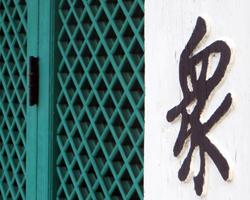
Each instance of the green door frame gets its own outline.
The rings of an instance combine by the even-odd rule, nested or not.
[[[39,102],[37,106],[30,107],[27,102],[27,160],[27,186],[26,190],[27,194],[27,200],[52,200],[56,199],[57,185],[59,182],[57,178],[56,171],[57,146],[56,143],[56,120],[58,119],[56,109],[56,97],[59,90],[57,88],[55,84],[56,76],[55,66],[58,66],[58,62],[59,62],[57,54],[60,51],[54,51],[57,46],[55,38],[57,34],[56,21],[58,16],[56,6],[58,4],[58,0],[28,0],[27,4],[28,6],[28,56],[39,56]]]
[[[27,137],[26,146],[27,150],[26,175],[26,196],[27,200],[36,199],[37,195],[37,127],[38,121],[37,114],[38,106],[29,106],[29,98],[27,98]],[[27,26],[28,27],[27,34],[27,61],[29,56],[33,56],[37,57],[39,53],[38,50],[38,40],[39,42],[38,33],[38,0],[27,0],[28,13],[28,17]],[[27,80],[29,80],[28,74],[29,69],[27,69]],[[28,86],[28,81],[26,85]]]

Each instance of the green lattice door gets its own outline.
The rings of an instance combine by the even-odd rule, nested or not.
[[[27,95],[26,79],[27,65],[27,6],[26,1],[14,1],[0,0],[0,184],[0,199],[25,199],[26,195],[26,166],[27,144],[26,140],[27,132],[26,133],[27,127],[26,119],[27,113],[26,105]]]
[[[98,200],[107,199],[126,199],[130,200],[143,199],[143,165],[144,117],[144,0],[51,0],[40,1],[36,0],[0,0],[0,99],[0,199],[80,199]],[[27,68],[29,56],[39,56],[39,105],[32,107],[28,106],[28,97]]]
[[[61,54],[61,60],[58,72],[58,78],[61,89],[57,102],[57,107],[61,120],[57,130],[57,139],[60,149],[60,154],[57,161],[57,166],[60,183],[57,195],[58,199],[143,199],[143,135],[144,123],[143,119],[144,105],[144,46],[143,35],[144,23],[143,19],[144,15],[143,1],[138,0],[126,1],[105,1],[101,0],[83,1],[79,0],[71,1],[60,0],[59,12],[62,24],[58,40],[58,44]]]

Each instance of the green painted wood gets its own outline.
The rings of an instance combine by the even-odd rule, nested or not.
[[[62,25],[58,40],[58,44],[61,54],[61,60],[58,70],[58,79],[61,88],[57,103],[57,107],[60,118],[60,122],[57,132],[58,136],[57,140],[60,151],[57,162],[58,175],[60,179],[60,185],[57,196],[57,200],[91,199],[95,200],[110,199],[121,199],[132,200],[143,199],[143,158],[144,124],[144,2],[140,0],[74,0],[70,1],[60,0],[59,12]]]
[[[26,169],[27,151],[27,111],[26,107],[27,93],[27,81],[26,77],[27,69],[27,4],[26,0],[15,0],[11,1],[7,0],[0,0],[0,199],[26,200],[26,187],[27,173]]]
[[[0,152],[0,196],[4,199],[52,200],[57,199],[143,199],[143,168],[144,112],[144,43],[143,39],[144,11],[142,0],[129,1],[43,0],[15,0],[11,1],[0,0],[0,47],[0,119],[4,122],[0,122],[0,144],[3,148]],[[39,106],[28,107],[27,90],[28,86],[27,65],[29,56],[39,56]],[[16,105],[9,103],[15,101],[17,95],[19,111],[15,112]],[[16,81],[23,84],[22,93]],[[20,66],[20,57],[25,67]],[[18,80],[16,72],[21,73]],[[12,123],[14,117],[18,122]],[[16,133],[18,140],[15,141]]]
[[[36,200],[37,196],[37,159],[38,149],[37,151],[38,140],[37,136],[38,132],[38,105],[33,106],[29,106],[29,100],[27,97],[27,154],[27,200]],[[27,49],[28,53],[28,57],[32,56],[39,57],[39,35],[38,30],[39,30],[38,26],[39,26],[38,22],[39,16],[38,10],[39,0],[28,0],[27,4],[28,6],[28,32],[27,41],[28,45]],[[28,74],[30,73],[27,70],[27,80],[29,80]],[[27,84],[28,86],[28,81]]]
[[[55,96],[57,95],[58,91],[55,86],[54,81],[56,76],[55,73],[55,69],[54,69],[57,64],[57,57],[56,44],[54,41],[57,33],[56,30],[56,0],[44,0],[39,2],[39,65],[40,63],[39,71],[40,75],[39,82],[39,95],[38,118],[38,149],[37,160],[38,158],[37,167],[37,200],[54,200],[55,198],[57,185],[59,181],[56,175],[56,157],[57,153],[56,144],[56,129],[55,124],[57,124],[56,120],[58,119],[55,106]]]

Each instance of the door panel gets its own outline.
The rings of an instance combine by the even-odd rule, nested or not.
[[[27,5],[25,0],[0,0],[0,184],[0,199],[19,199],[26,200],[26,118],[27,82],[26,83],[27,67]]]
[[[144,132],[144,2],[140,0],[123,1],[119,0],[92,0],[86,1],[78,0],[72,1],[60,0],[59,13],[61,20],[61,25],[58,44],[61,54],[61,60],[58,70],[58,80],[61,88],[57,101],[57,109],[60,117],[60,121],[57,131],[57,140],[60,151],[57,161],[57,170],[60,181],[56,199],[93,199],[97,200],[106,199],[143,199],[143,154]]]

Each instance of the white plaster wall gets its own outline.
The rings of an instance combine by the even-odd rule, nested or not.
[[[206,200],[250,199],[249,195],[250,185],[250,130],[250,1],[242,0],[146,0],[145,5],[145,43],[146,47],[145,56],[146,64],[145,79],[146,85],[145,114],[145,155],[144,178],[144,188],[145,200],[163,200],[208,199]],[[208,119],[211,115],[220,105],[227,93],[231,92],[234,100],[234,106],[227,114],[212,130],[210,134],[213,137],[220,149],[224,150],[231,161],[234,169],[234,178],[232,182],[225,182],[209,157],[209,168],[208,173],[209,181],[208,191],[206,197],[202,198],[197,196],[194,190],[194,183],[192,179],[189,183],[182,183],[178,178],[178,172],[185,157],[185,154],[179,158],[173,157],[173,148],[179,132],[181,118],[173,123],[169,123],[166,119],[167,111],[179,104],[182,99],[182,93],[179,82],[179,58],[194,29],[198,16],[205,16],[210,20],[211,28],[211,32],[208,38],[201,48],[202,49],[215,41],[224,39],[232,41],[235,52],[235,56],[234,61],[227,75],[215,90],[214,94],[206,108],[204,116]],[[196,173],[199,169],[199,162],[196,165]]]

